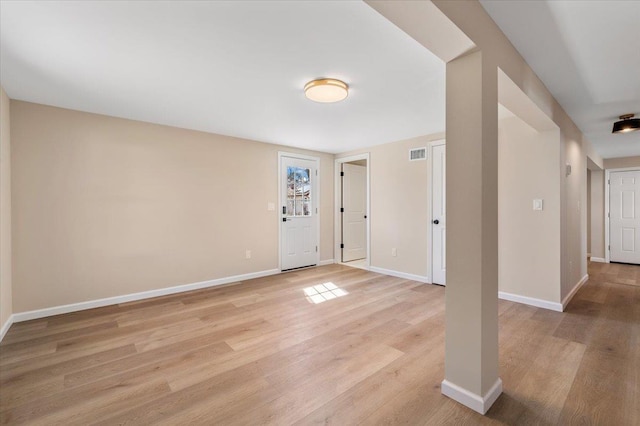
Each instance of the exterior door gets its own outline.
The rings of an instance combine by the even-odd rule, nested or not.
[[[318,231],[317,210],[318,204],[317,181],[317,161],[306,159],[282,156],[280,174],[281,180],[281,269],[286,270],[308,266],[312,266],[318,263]]]
[[[437,284],[446,285],[446,176],[446,144],[433,144],[432,155],[432,223],[431,227],[432,237],[432,282]]]
[[[366,222],[367,218],[366,203],[366,167],[347,163],[342,164],[343,175],[342,180],[342,194],[343,200],[342,204],[344,209],[342,216],[342,223],[343,241],[344,247],[342,251],[342,261],[345,262],[366,258]]]
[[[636,264],[640,264],[640,171],[610,172],[610,261]]]

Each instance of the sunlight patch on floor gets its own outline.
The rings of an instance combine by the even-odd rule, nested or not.
[[[308,287],[303,290],[306,296],[306,298],[310,303],[317,304],[333,299],[347,295],[348,293],[347,291],[340,288],[331,282],[325,282],[327,283],[320,284],[310,287]]]

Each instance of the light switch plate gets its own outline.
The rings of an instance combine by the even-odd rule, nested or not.
[[[274,211],[275,209],[275,204],[273,202],[269,202],[267,208],[268,211]]]
[[[534,199],[533,202],[533,210],[542,211],[543,209],[543,199]]]

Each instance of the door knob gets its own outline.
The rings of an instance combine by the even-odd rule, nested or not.
[[[439,224],[439,220],[438,219],[434,219],[436,220],[433,220],[433,224],[437,224],[435,225]]]

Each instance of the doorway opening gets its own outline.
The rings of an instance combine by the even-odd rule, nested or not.
[[[349,266],[368,270],[370,266],[370,237],[369,214],[369,195],[370,191],[369,178],[369,153],[336,159],[336,184],[335,188],[336,196],[336,246],[335,250],[336,262]]]

